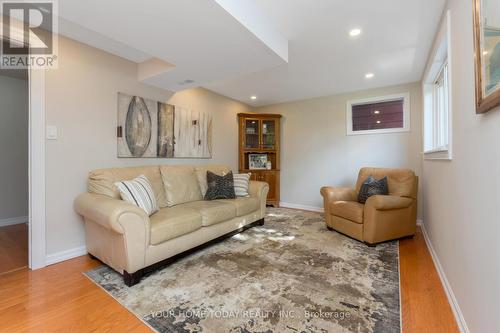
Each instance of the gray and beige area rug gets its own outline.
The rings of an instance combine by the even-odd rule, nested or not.
[[[255,227],[196,253],[146,277],[138,285],[128,288],[123,284],[121,276],[106,266],[101,266],[86,273],[88,277],[153,329],[159,332],[389,332],[400,332],[399,263],[397,242],[384,243],[372,248],[332,231],[327,230],[322,214],[285,209],[270,208],[267,215],[265,226]]]

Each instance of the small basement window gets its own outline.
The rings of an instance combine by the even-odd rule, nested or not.
[[[359,100],[352,100],[347,102],[347,135],[367,134],[405,132],[410,130],[410,121],[409,92],[404,94],[392,95]]]

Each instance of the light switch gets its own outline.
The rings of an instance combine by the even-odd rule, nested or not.
[[[57,140],[58,138],[58,134],[57,127],[55,126],[46,126],[46,139],[49,140]]]

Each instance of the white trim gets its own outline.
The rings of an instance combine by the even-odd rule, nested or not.
[[[452,67],[453,63],[451,45],[451,15],[449,9],[443,15],[438,32],[433,43],[433,47],[429,55],[422,79],[422,103],[423,107],[422,122],[422,134],[423,156],[425,160],[444,160],[451,161],[453,157],[453,93]],[[436,77],[445,63],[448,67],[447,73],[448,77],[448,143],[446,147],[437,147],[426,150],[426,129],[429,125],[426,120],[429,118],[428,108],[433,107],[428,104],[433,102],[432,98],[426,104],[426,99],[428,99],[432,91]]]
[[[323,207],[319,207],[306,205],[291,203],[283,202],[281,202],[279,203],[280,207],[287,208],[297,209],[309,211],[320,212],[324,212],[324,208]]]
[[[0,219],[0,227],[4,227],[7,226],[21,224],[30,222],[29,221],[29,217],[27,216],[23,216],[19,217],[14,217],[10,218]]]
[[[443,268],[436,253],[429,237],[425,228],[425,223],[424,225],[420,219],[420,224],[423,236],[428,248],[437,271],[451,307],[455,317],[459,330],[464,333],[469,333],[469,330],[457,300],[450,285]]]
[[[393,133],[405,132],[409,132],[411,127],[410,125],[411,119],[410,96],[409,91],[404,93],[394,94],[390,95],[373,97],[361,99],[351,100],[347,100],[346,113],[346,133],[348,136],[353,135],[376,134]],[[395,100],[399,100],[403,99],[403,128],[395,128],[379,129],[367,130],[353,131],[352,116],[352,109],[353,105],[359,105],[373,103],[394,101]]]
[[[47,255],[45,259],[46,265],[50,265],[54,264],[71,259],[81,256],[85,255],[87,254],[87,250],[86,246],[81,246],[75,248]]]
[[[45,100],[45,77],[44,70],[35,70],[31,69],[29,72],[29,104],[30,108],[29,123],[29,146],[29,181],[30,185],[29,198],[30,211],[29,238],[29,267],[32,269],[38,269],[46,266],[45,260],[46,254],[46,230],[45,221],[46,217],[45,196]]]
[[[45,69],[37,69],[31,68],[28,70],[29,94],[29,197],[29,268],[34,269],[45,267],[46,245],[45,221],[46,217],[45,196],[45,92]],[[20,43],[24,42],[20,36],[13,39],[11,35],[12,40]],[[4,23],[0,17],[0,23]],[[54,42],[57,43],[57,37]]]

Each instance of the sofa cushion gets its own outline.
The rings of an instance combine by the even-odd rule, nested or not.
[[[139,207],[143,209],[149,216],[158,211],[158,208],[154,192],[148,179],[144,175],[140,175],[140,176],[130,181],[122,181],[115,183],[120,192],[122,200],[126,201]]]
[[[357,223],[363,223],[363,219],[364,205],[360,203],[353,201],[336,201],[331,203],[330,208],[330,214],[341,217]]]
[[[169,240],[197,230],[202,227],[202,216],[197,212],[192,209],[180,205],[174,207],[162,209],[150,217],[150,243],[153,245],[157,245]]]
[[[165,189],[167,206],[169,207],[188,202],[203,200],[194,169],[192,166],[171,166],[164,165],[160,167],[161,177],[162,177]]]
[[[248,191],[251,174],[252,173],[244,173],[240,174],[234,174],[233,176],[235,195],[238,197],[248,197],[250,196]]]
[[[90,172],[88,180],[88,192],[107,196],[112,198],[119,199],[121,198],[119,190],[115,185],[116,182],[128,180],[132,180],[142,174],[147,177],[155,194],[156,200],[159,207],[167,207],[165,190],[159,168],[158,166],[144,166],[142,167],[112,168],[104,169],[98,169]]]
[[[210,171],[207,171],[207,180],[208,188],[206,193],[204,197],[205,200],[228,199],[236,199],[232,170],[227,174],[223,176],[216,175]]]
[[[223,165],[206,165],[202,166],[196,166],[195,171],[198,182],[202,196],[204,197],[206,193],[208,187],[207,182],[207,171],[211,171],[213,173],[217,175],[222,176],[226,174],[232,169],[227,166]]]
[[[240,197],[242,198],[231,199],[217,200],[217,201],[234,205],[236,208],[236,215],[238,216],[242,216],[250,213],[260,209],[260,203],[258,199],[257,198],[247,197]]]
[[[229,220],[236,217],[236,206],[228,203],[224,203],[219,201],[197,201],[183,204],[180,206],[192,209],[196,211],[201,214],[202,218],[202,226],[208,226]]]

